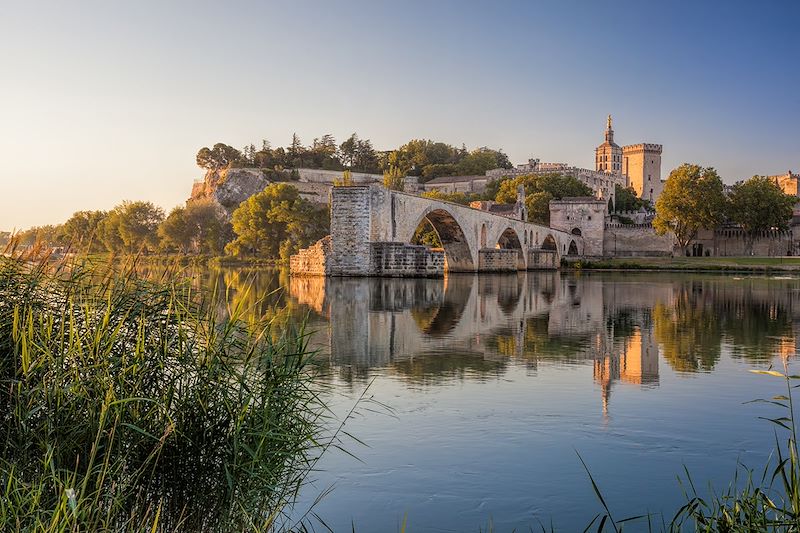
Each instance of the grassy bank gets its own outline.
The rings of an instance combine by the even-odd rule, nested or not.
[[[800,257],[642,257],[640,258],[620,258],[596,260],[565,260],[565,267],[574,270],[637,270],[711,272],[755,272],[764,273],[787,272],[800,272]]]
[[[264,531],[304,525],[288,524],[285,513],[321,451],[320,436],[323,409],[307,364],[308,354],[303,333],[243,318],[242,309],[229,309],[230,316],[218,316],[214,310],[225,307],[194,294],[188,286],[169,282],[151,283],[137,278],[132,271],[113,267],[35,263],[0,256],[0,531]]]

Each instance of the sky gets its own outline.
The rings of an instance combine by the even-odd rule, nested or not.
[[[275,146],[288,144],[294,131],[305,144],[328,132],[340,142],[355,131],[382,150],[396,147],[413,138],[427,138],[460,146],[502,148],[516,164],[532,158],[593,168],[593,148],[602,141],[606,114],[614,115],[615,140],[621,145],[648,142],[663,144],[662,175],[685,161],[714,167],[728,184],[753,175],[800,170],[800,2],[490,1],[225,1],[32,1],[3,3],[0,24],[0,231],[61,222],[80,209],[109,209],[123,200],[150,200],[167,210],[184,202],[202,171],[194,164],[197,149],[221,142],[237,147],[267,139]]]

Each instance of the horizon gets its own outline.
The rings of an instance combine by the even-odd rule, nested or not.
[[[193,181],[205,173],[193,161],[198,149],[221,141],[237,148],[266,139],[274,146],[286,146],[295,131],[305,145],[329,132],[340,143],[353,132],[372,141],[377,150],[393,149],[414,138],[502,149],[515,165],[533,158],[594,169],[594,148],[602,142],[606,114],[612,114],[618,144],[656,143],[664,146],[662,177],[683,162],[715,167],[728,185],[756,174],[771,175],[800,170],[796,129],[800,113],[800,72],[790,68],[800,57],[794,26],[800,6],[786,1],[760,5],[741,2],[695,5],[684,1],[661,5],[655,15],[648,6],[626,1],[611,12],[595,4],[521,3],[415,3],[397,8],[387,3],[356,2],[345,5],[240,2],[234,5],[152,4],[113,6],[91,1],[81,9],[51,1],[45,5],[13,5],[0,23],[0,41],[8,52],[8,80],[0,106],[0,145],[5,151],[0,227],[4,231],[64,222],[74,211],[111,208],[124,200],[149,200],[168,211],[188,199]]]

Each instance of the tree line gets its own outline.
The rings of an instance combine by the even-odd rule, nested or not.
[[[77,211],[63,224],[32,227],[15,235],[0,235],[20,246],[27,247],[38,245],[49,247],[63,247],[75,253],[112,253],[116,254],[161,253],[249,256],[275,260],[285,260],[299,249],[311,244],[329,232],[329,216],[327,208],[321,208],[302,198],[296,188],[286,183],[273,183],[241,204],[233,213],[230,220],[222,207],[210,200],[191,201],[184,206],[174,207],[167,216],[162,209],[148,201],[125,201],[108,211]]]
[[[202,147],[196,155],[196,164],[205,170],[214,171],[230,168],[257,168],[275,170],[306,168],[360,172],[377,174],[395,172],[405,176],[417,176],[421,183],[440,176],[467,175],[482,175],[488,170],[498,168],[513,168],[505,152],[483,147],[468,150],[464,144],[459,148],[446,143],[423,139],[414,139],[393,150],[376,151],[369,139],[362,139],[354,132],[343,143],[338,143],[332,135],[326,134],[312,140],[311,145],[304,145],[297,134],[293,134],[291,143],[285,147],[273,147],[268,140],[263,140],[259,149],[251,143],[240,150],[224,143],[218,143],[211,147]]]
[[[714,168],[690,164],[683,164],[671,172],[665,184],[664,189],[656,203],[656,215],[653,221],[654,227],[659,234],[672,233],[683,252],[701,229],[715,229],[725,224],[732,224],[741,228],[745,234],[747,249],[752,251],[752,246],[758,235],[766,231],[784,231],[788,229],[798,199],[794,195],[786,194],[775,181],[766,176],[757,175],[729,187],[725,186]]]

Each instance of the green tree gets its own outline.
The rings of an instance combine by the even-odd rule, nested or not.
[[[635,190],[631,187],[622,187],[618,185],[615,185],[615,199],[614,210],[615,212],[628,211],[637,211],[644,207],[649,209],[652,207],[649,201],[638,197]]]
[[[554,199],[558,200],[567,197],[594,196],[594,191],[588,186],[573,176],[556,173],[517,176],[513,178],[504,178],[500,180],[490,182],[487,188],[488,195],[495,190],[497,191],[493,199],[500,203],[513,203],[517,201],[518,187],[523,186],[525,193],[525,201],[528,212],[528,221],[544,224],[549,224],[549,201]]]
[[[113,253],[123,252],[125,245],[120,234],[120,230],[121,216],[119,210],[115,208],[107,214],[107,215],[98,225],[98,236],[105,249]]]
[[[199,150],[196,157],[196,162],[198,166],[207,170],[218,170],[229,167],[241,159],[242,155],[237,149],[223,143],[217,143],[211,149],[204,147]]]
[[[306,151],[301,142],[299,136],[293,132],[291,144],[286,150],[289,166],[296,168],[303,167],[303,162]]]
[[[785,193],[773,180],[765,176],[753,176],[752,178],[734,185],[728,199],[728,215],[730,220],[740,225],[746,233],[747,252],[751,252],[754,240],[760,232],[771,230],[784,230],[788,229],[794,206],[797,201],[796,197]]]
[[[77,211],[61,226],[61,238],[64,243],[69,245],[75,250],[84,252],[93,251],[99,249],[103,246],[99,234],[99,225],[108,214],[103,211]]]
[[[723,183],[716,171],[712,167],[705,168],[691,164],[683,164],[671,172],[656,205],[656,215],[653,221],[653,226],[658,234],[673,233],[679,246],[684,254],[687,245],[697,234],[698,230],[706,228],[714,228],[722,222],[726,207]]]
[[[384,172],[383,183],[387,189],[399,191],[403,191],[405,182],[403,173],[397,166],[391,166],[388,170]]]
[[[157,231],[158,226],[164,219],[164,213],[162,208],[156,206],[150,202],[140,201],[125,201],[115,209],[119,214],[119,222],[118,227],[119,235],[128,252],[132,253],[143,249],[155,250],[158,244]]]
[[[347,168],[352,168],[355,163],[359,140],[357,135],[354,131],[351,136],[340,145],[339,149],[341,162]]]
[[[456,166],[458,174],[465,175],[483,175],[488,170],[499,168],[513,168],[507,156],[500,150],[493,150],[485,147],[474,150],[460,160]]]
[[[525,200],[526,207],[528,214],[528,221],[535,222],[545,225],[549,225],[550,216],[549,203],[551,200],[555,199],[551,193],[546,191],[541,191],[526,195]]]
[[[252,196],[241,204],[233,213],[233,230],[237,237],[225,247],[226,252],[235,255],[249,253],[267,258],[276,259],[282,254],[286,255],[302,247],[307,246],[327,234],[329,229],[329,218],[326,210],[317,209],[308,201],[300,197],[299,191],[294,187],[285,183],[275,183],[266,187],[263,191]]]
[[[170,214],[158,227],[158,234],[162,248],[177,250],[183,253],[194,251],[202,253],[221,254],[230,232],[223,213],[219,207],[211,201],[191,201],[186,207],[175,207]]]

